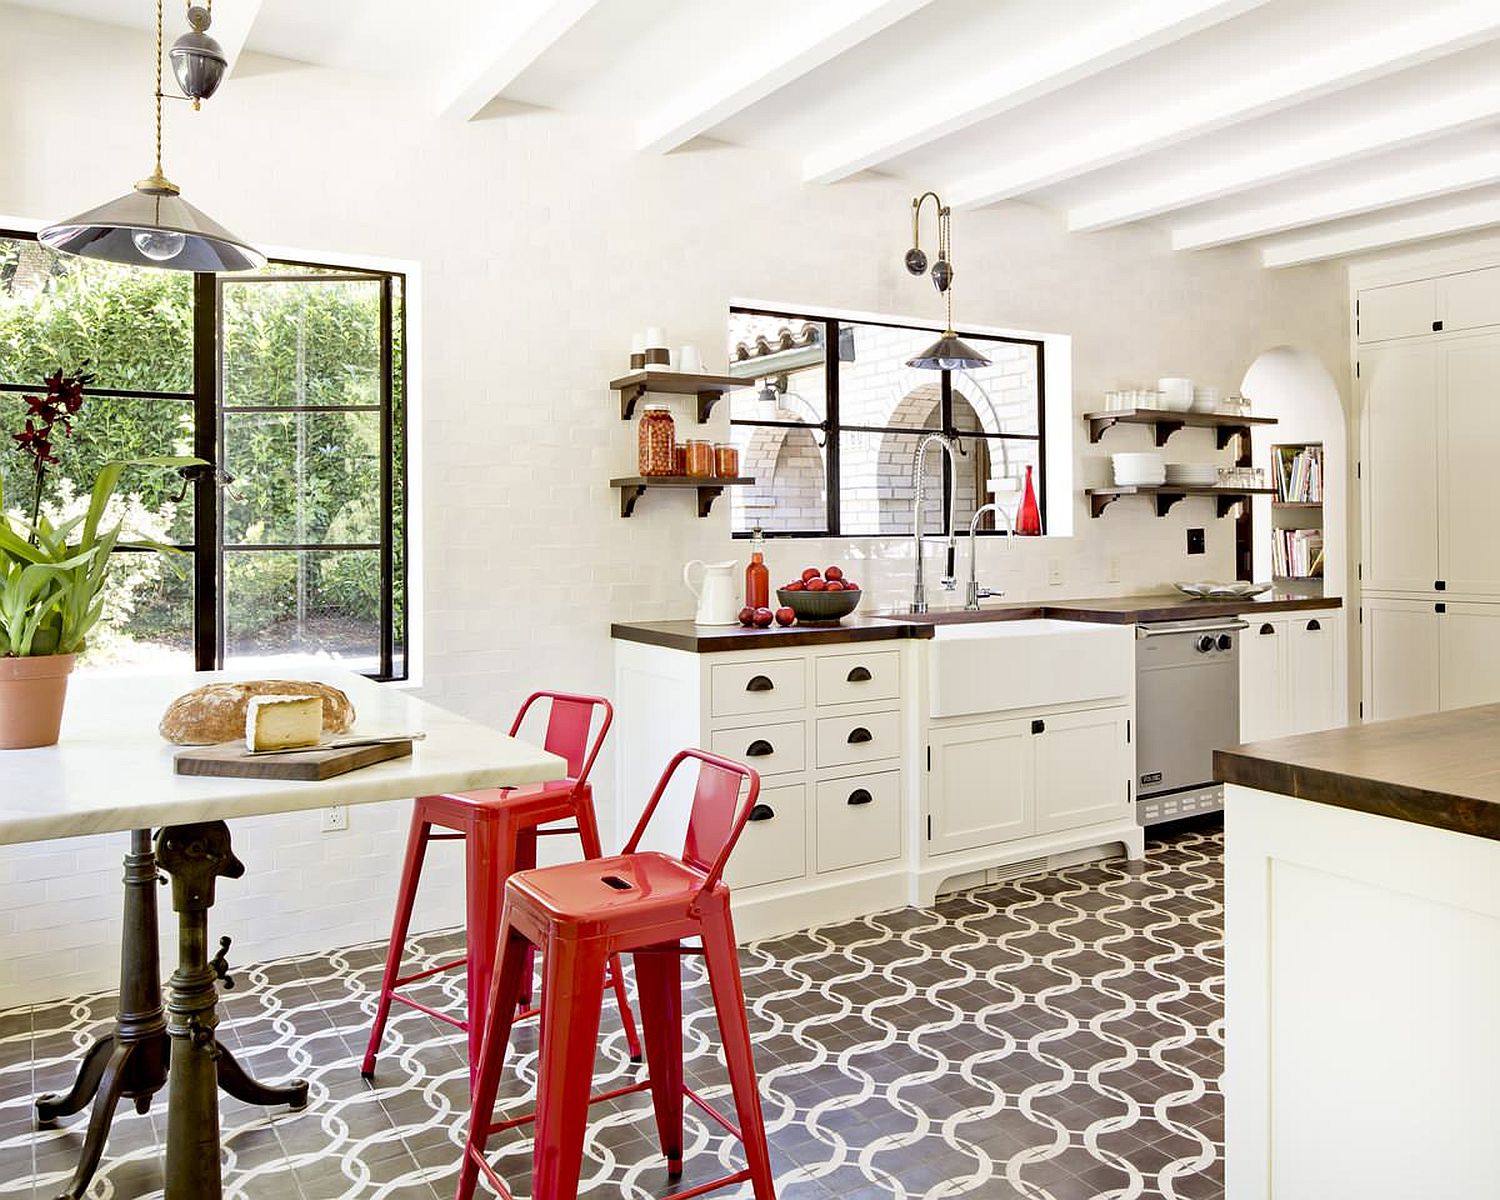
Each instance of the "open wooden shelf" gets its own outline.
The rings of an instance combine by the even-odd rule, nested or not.
[[[630,420],[637,404],[648,393],[697,396],[697,420],[699,424],[706,423],[715,404],[726,392],[751,386],[753,381],[735,377],[700,374],[691,374],[659,369],[644,369],[611,381],[610,388],[620,393],[621,420]]]
[[[1156,447],[1163,447],[1172,434],[1185,427],[1215,428],[1217,448],[1224,449],[1236,435],[1247,435],[1252,427],[1277,424],[1276,418],[1220,413],[1208,413],[1141,408],[1085,413],[1091,443],[1098,443],[1105,432],[1117,424],[1149,425],[1154,427]]]
[[[756,480],[752,477],[736,477],[732,478],[714,477],[704,478],[680,476],[638,476],[612,479],[610,485],[620,491],[620,514],[623,519],[631,516],[640,497],[650,488],[695,489],[698,497],[698,517],[703,518],[708,516],[713,504],[725,487],[753,485]]]
[[[1273,488],[1254,489],[1164,484],[1157,486],[1121,486],[1086,489],[1092,517],[1098,518],[1108,506],[1122,497],[1138,495],[1154,497],[1157,517],[1165,516],[1176,503],[1188,497],[1211,497],[1215,499],[1217,517],[1224,517],[1239,503],[1254,496],[1275,494]]]

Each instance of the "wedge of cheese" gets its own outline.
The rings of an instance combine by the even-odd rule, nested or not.
[[[249,751],[256,752],[317,746],[321,740],[323,720],[323,700],[316,696],[272,695],[254,697],[249,700],[246,711],[246,746]]]

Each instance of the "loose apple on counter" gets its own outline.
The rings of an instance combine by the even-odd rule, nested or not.
[[[778,624],[784,627],[793,625],[796,619],[796,614],[795,610],[789,607],[781,607],[775,611],[775,619]]]
[[[765,607],[758,607],[753,612],[753,623],[756,628],[767,628],[773,623],[774,617],[773,611]]]
[[[754,621],[755,609],[747,606],[740,609],[737,615],[737,618],[740,624],[745,627],[753,627]]]

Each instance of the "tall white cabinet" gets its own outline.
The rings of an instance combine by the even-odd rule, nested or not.
[[[1358,289],[1356,293],[1357,367],[1361,393],[1360,478],[1363,518],[1361,636],[1363,651],[1363,715],[1369,721],[1500,700],[1500,542],[1493,482],[1500,465],[1500,266]]]

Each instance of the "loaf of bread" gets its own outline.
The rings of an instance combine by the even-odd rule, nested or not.
[[[323,730],[327,733],[344,733],[353,727],[356,712],[346,694],[330,685],[302,680],[262,680],[257,681],[209,684],[189,692],[172,703],[161,720],[159,731],[166,740],[178,745],[206,745],[243,740],[246,732],[246,715],[250,700],[257,696],[317,696],[323,701]]]

